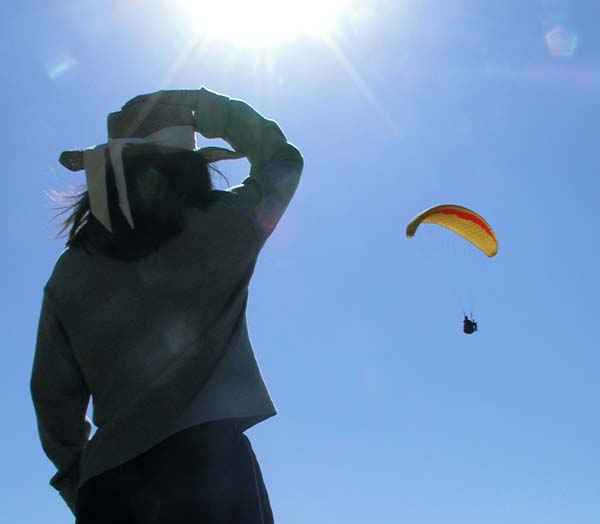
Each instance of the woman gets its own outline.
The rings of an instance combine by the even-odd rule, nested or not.
[[[249,283],[257,256],[293,196],[304,163],[299,151],[287,141],[277,124],[262,117],[247,104],[203,89],[166,91],[136,97],[108,118],[108,143],[89,150],[64,152],[60,161],[71,170],[85,169],[87,188],[64,224],[70,231],[66,250],[62,253],[44,290],[31,385],[42,445],[58,471],[51,481],[77,517],[77,523],[272,523],[273,518],[259,468],[244,430],[276,413],[261,376],[247,333],[245,314]],[[240,185],[221,192],[213,189],[208,166],[211,161],[244,156],[251,162],[250,176]],[[234,150],[218,148],[195,149],[194,131],[208,138],[223,138]],[[90,440],[90,425],[85,416],[91,395],[96,432]]]

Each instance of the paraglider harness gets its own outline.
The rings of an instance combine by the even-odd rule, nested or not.
[[[463,332],[466,334],[472,334],[477,331],[477,322],[475,322],[473,318],[469,319],[467,315],[465,313],[463,323]]]

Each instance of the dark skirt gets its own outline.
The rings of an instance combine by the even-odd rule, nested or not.
[[[233,422],[221,421],[203,424],[177,433],[143,454],[88,481],[80,488],[76,508],[77,524],[274,524],[268,496],[259,466],[248,439]]]

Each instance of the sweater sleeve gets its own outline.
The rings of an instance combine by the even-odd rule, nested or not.
[[[214,93],[202,88],[199,97],[199,108],[196,113],[197,127],[204,136],[222,138],[238,152],[243,153],[252,165],[249,175],[242,184],[229,190],[238,197],[238,203],[249,211],[264,239],[271,234],[287,207],[297,188],[303,167],[303,157],[295,146],[288,142],[284,134],[276,122],[265,118],[245,102]],[[205,125],[202,115],[207,116]]]
[[[79,462],[82,451],[89,438],[91,425],[85,416],[90,396],[89,391],[72,351],[66,332],[51,301],[45,292],[40,316],[35,354],[30,386],[42,446],[46,454],[58,470],[49,483],[58,491],[74,513],[79,472]]]

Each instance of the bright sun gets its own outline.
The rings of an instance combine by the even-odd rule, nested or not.
[[[343,6],[348,0],[179,0],[186,21],[198,35],[223,38],[244,46],[271,45],[303,34],[325,36],[335,29],[336,24],[339,20]]]

